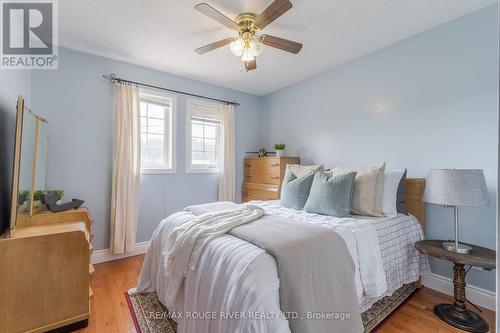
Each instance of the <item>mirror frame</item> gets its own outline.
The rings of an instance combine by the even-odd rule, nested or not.
[[[18,206],[19,186],[21,156],[23,125],[25,114],[27,112],[34,116],[36,120],[35,129],[35,137],[34,150],[31,187],[30,196],[30,211],[29,216],[33,215],[33,202],[36,184],[36,171],[38,155],[39,137],[39,132],[40,124],[44,122],[49,123],[45,119],[33,113],[29,108],[25,106],[24,98],[20,95],[17,102],[16,123],[16,132],[14,148],[13,173],[12,179],[10,229],[9,230],[11,236],[14,232],[17,224]]]

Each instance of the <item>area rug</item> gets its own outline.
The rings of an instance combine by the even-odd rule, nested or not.
[[[158,300],[156,293],[148,293],[130,296],[125,293],[130,312],[138,333],[176,333],[176,323],[170,317],[168,311]],[[381,323],[412,294],[416,289],[413,284],[405,284],[391,295],[385,297],[378,301],[369,309],[362,313],[363,324],[365,328],[365,332],[374,332]]]

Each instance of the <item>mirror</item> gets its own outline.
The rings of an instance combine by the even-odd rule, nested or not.
[[[12,197],[11,218],[11,230],[17,227],[30,226],[30,217],[35,213],[41,209],[39,194],[42,191],[46,190],[46,161],[48,138],[48,121],[35,114],[24,105],[24,101],[21,96],[18,101],[18,105],[16,127],[16,138],[14,155],[14,167]]]

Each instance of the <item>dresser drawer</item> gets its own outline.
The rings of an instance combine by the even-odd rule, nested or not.
[[[259,159],[245,159],[245,181],[249,182],[270,184],[279,185],[280,183],[280,160],[277,158],[263,158]]]
[[[244,182],[242,190],[242,201],[245,202],[253,200],[275,200],[279,199],[279,186],[275,185],[262,184],[249,182]]]

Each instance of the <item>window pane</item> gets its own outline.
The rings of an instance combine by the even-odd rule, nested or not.
[[[160,167],[165,167],[169,168],[174,164],[172,160],[173,156],[171,156],[172,146],[171,128],[173,99],[146,93],[141,95],[140,109],[141,151],[141,168]]]
[[[203,151],[203,139],[199,138],[192,138],[192,150],[195,151]]]
[[[145,162],[149,165],[163,165],[163,159],[164,161],[163,154],[163,150],[159,149],[148,149],[146,155],[146,160]]]
[[[216,107],[194,103],[193,102],[188,121],[189,120],[191,123],[191,153],[191,166],[195,169],[206,169],[213,168],[218,166],[218,148],[220,136],[220,124],[218,118],[219,109]]]
[[[158,149],[162,150],[163,148],[164,135],[153,134],[148,134],[148,149]]]
[[[216,126],[214,125],[205,125],[204,130],[204,134],[205,138],[210,138],[215,139],[216,137]]]
[[[205,139],[205,144],[204,149],[206,151],[215,152],[216,150],[216,140],[214,139]]]
[[[145,134],[141,134],[141,162],[142,162],[146,161],[147,157],[147,135]]]
[[[141,102],[140,105],[140,112],[142,118],[142,116],[146,117],[147,115],[147,103],[143,102]]]
[[[205,156],[206,164],[213,166],[217,165],[216,164],[216,156],[215,152],[205,152]]]
[[[164,129],[165,121],[162,119],[158,119],[150,118],[148,122],[148,129],[149,133],[159,134],[163,135],[164,133]]]
[[[193,137],[197,137],[202,138],[203,136],[203,125],[198,122],[194,122],[193,120],[192,125],[192,133],[191,133]]]
[[[204,153],[202,152],[193,151],[192,154],[192,165],[194,166],[198,165],[202,165],[206,164],[204,158]]]
[[[165,110],[164,107],[154,104],[148,104],[148,117],[153,118],[160,119],[164,119],[165,114]]]

